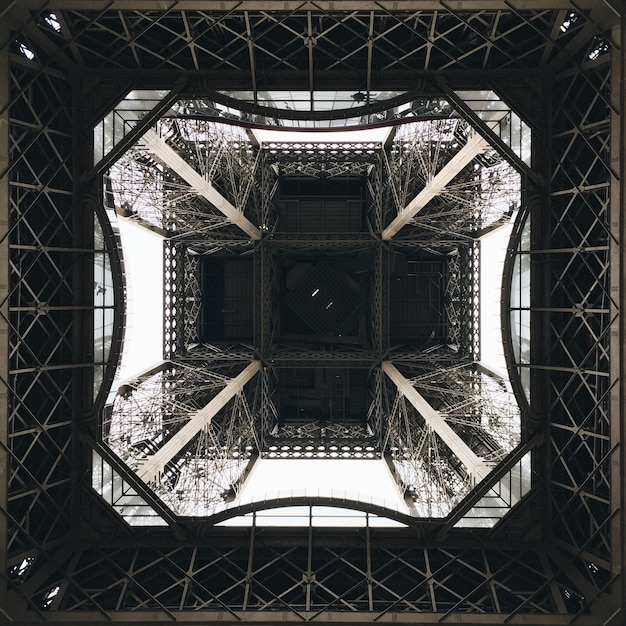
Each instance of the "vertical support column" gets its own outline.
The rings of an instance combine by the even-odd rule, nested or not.
[[[312,588],[314,581],[314,575],[312,570],[313,548],[313,531],[312,506],[309,506],[309,519],[307,539],[307,570],[305,576],[306,593],[305,594],[305,603],[306,611],[311,611],[312,593]]]
[[[460,297],[461,301],[460,308],[460,349],[462,354],[468,355],[475,360],[480,360],[480,313],[479,308],[480,286],[480,241],[474,241],[459,248],[460,276]]]
[[[372,566],[371,551],[371,543],[370,520],[369,514],[366,514],[366,566],[366,572],[368,595],[368,609],[371,613],[374,609],[373,588]]]
[[[383,228],[383,203],[382,194],[383,190],[382,175],[385,164],[384,151],[381,151],[378,162],[368,175],[367,180],[368,189],[372,208],[369,218],[369,228],[376,234],[381,233]],[[391,134],[395,134],[394,130]]]
[[[425,572],[426,579],[428,582],[428,587],[429,595],[431,602],[431,611],[436,614],[437,610],[437,600],[435,591],[434,574],[430,564],[430,554],[428,548],[423,548],[425,567],[426,565]]]
[[[390,253],[388,245],[379,240],[375,253],[375,263],[372,307],[373,333],[375,345],[373,347],[378,358],[382,360],[389,349],[389,309]]]
[[[0,50],[0,112],[0,192],[0,393],[0,572],[6,573],[7,519],[4,512],[7,508],[8,472],[8,457],[7,453],[8,435],[8,304],[9,276],[9,242],[8,238],[9,224],[9,175],[1,175],[7,170],[9,161],[9,112],[8,107],[10,100],[9,45]],[[4,574],[0,579],[0,606],[5,605],[6,584]],[[8,26],[0,20],[0,42],[7,42],[9,37]]]
[[[388,435],[389,427],[389,420],[384,418],[389,414],[389,412],[386,400],[384,374],[378,367],[371,374],[373,382],[373,394],[372,401],[368,410],[367,419],[368,428],[371,429],[377,438],[377,443],[382,450],[385,447]]]
[[[245,581],[245,588],[242,609],[244,611],[248,610],[248,605],[250,597],[250,592],[253,578],[254,568],[254,548],[256,532],[256,512],[253,512],[252,524],[250,530],[250,537],[248,549],[248,556],[247,569]]]
[[[626,220],[623,215],[623,202],[626,195],[626,116],[624,112],[626,105],[626,52],[623,47],[626,40],[626,23],[623,14],[620,23],[612,29],[612,38],[620,48],[613,47],[611,54],[611,101],[613,108],[611,115],[611,170],[618,173],[619,179],[612,177],[610,191],[610,262],[611,316],[612,324],[610,332],[610,369],[611,383],[610,402],[611,446],[615,451],[611,458],[610,475],[611,491],[611,528],[613,593],[616,599],[615,606],[622,606],[626,598],[626,579],[624,568],[626,557],[626,529],[624,521],[624,506],[626,502],[626,481],[623,476],[626,465],[626,422],[623,413],[623,399],[626,395],[626,356],[623,343],[626,336],[626,320],[619,310],[625,308],[626,292],[624,287],[626,260],[626,247],[619,245],[626,238]]]
[[[263,240],[255,245],[254,258],[255,310],[254,329],[255,334],[254,347],[261,361],[266,358],[270,348],[270,323],[272,300],[271,252],[267,240]]]
[[[94,317],[95,307],[94,294],[95,252],[88,254],[73,255],[72,289],[71,304],[74,308],[72,319],[72,362],[77,363],[92,363],[93,367],[72,369],[72,411],[71,480],[72,488],[70,517],[73,537],[78,537],[81,521],[81,487],[91,482],[90,474],[87,468],[91,468],[92,452],[82,442],[82,433],[85,429],[91,437],[96,435],[95,428],[96,420],[82,419],[87,414],[91,414],[98,391],[94,388],[97,366],[95,362]],[[85,121],[85,111],[82,105],[84,93],[82,84],[74,81],[73,85],[72,172],[73,177],[72,226],[73,246],[77,249],[93,250],[95,246],[94,227],[97,215],[99,189],[94,179],[83,185],[79,183],[84,170],[90,166],[93,156],[93,133]]]
[[[259,404],[256,413],[257,418],[256,422],[257,426],[257,431],[256,435],[258,444],[260,448],[259,455],[265,450],[269,434],[276,425],[277,419],[270,387],[270,380],[271,372],[267,367],[263,367],[259,373],[259,390],[258,394],[259,400]]]

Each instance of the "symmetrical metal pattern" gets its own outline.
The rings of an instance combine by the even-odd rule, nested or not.
[[[624,222],[620,209],[626,172],[622,146],[626,144],[623,5],[613,0],[488,1],[460,3],[435,2],[375,3],[279,3],[206,3],[203,10],[186,1],[164,8],[162,3],[53,0],[45,11],[34,0],[12,5],[0,15],[0,185],[5,267],[2,319],[8,344],[2,377],[6,399],[0,424],[0,458],[9,470],[0,487],[3,580],[0,591],[3,619],[24,625],[35,621],[76,622],[267,621],[266,610],[282,621],[358,621],[580,624],[621,624],[624,620],[624,497],[623,343],[621,262]],[[544,190],[529,178],[525,200],[531,215],[529,258],[533,289],[529,306],[534,353],[526,364],[533,389],[526,429],[539,439],[534,453],[535,488],[519,508],[492,530],[463,531],[453,517],[407,529],[376,529],[370,513],[367,526],[357,530],[228,528],[183,522],[163,508],[157,512],[169,525],[162,530],[132,530],[92,489],[89,474],[97,432],[93,401],[94,221],[101,192],[94,185],[93,155],[87,144],[96,124],[133,88],[185,88],[192,97],[222,90],[258,92],[273,89],[332,90],[339,85],[365,97],[360,115],[373,116],[366,106],[380,91],[433,90],[432,75],[457,89],[485,80],[547,139],[533,148],[533,169],[545,178]],[[274,421],[271,377],[265,369],[257,382],[263,433]],[[393,411],[381,390],[368,418],[374,426]],[[378,193],[369,219],[383,228],[388,204]],[[201,350],[242,363],[251,356],[241,348],[229,354],[206,345]],[[134,140],[132,128],[107,155],[107,166]],[[244,208],[245,187],[222,187],[237,208]],[[141,498],[141,484],[129,474],[122,477]],[[264,199],[257,210],[270,219],[273,211]],[[115,262],[113,233],[103,234]],[[380,391],[387,383],[379,372],[372,383]],[[462,506],[470,507],[482,494],[474,492]],[[116,363],[113,349],[103,376]],[[393,362],[412,361],[400,351]],[[184,343],[184,326],[175,325]]]
[[[461,481],[449,490],[455,497],[433,509],[420,486],[433,479],[440,489],[443,481],[435,465],[426,463],[424,476],[417,480],[393,470],[416,515],[445,517],[475,483],[487,478],[493,463],[519,443],[520,421],[514,412],[504,411],[500,417],[510,430],[503,445],[502,434],[492,432],[493,411],[478,379],[465,376],[466,358],[479,358],[479,273],[477,232],[504,219],[519,203],[519,176],[495,154],[483,158],[490,144],[459,119],[424,120],[396,127],[387,152],[380,143],[263,143],[259,151],[241,128],[205,119],[167,117],[143,134],[137,145],[112,166],[105,177],[110,207],[165,235],[165,358],[186,353],[193,360],[196,345],[205,341],[203,319],[213,318],[210,332],[217,334],[231,312],[236,315],[244,300],[225,295],[241,291],[225,268],[246,263],[244,255],[235,263],[232,244],[242,244],[242,234],[264,240],[253,249],[258,317],[251,342],[265,367],[332,367],[318,381],[315,394],[328,394],[329,409],[308,400],[280,403],[278,432],[265,431],[251,416],[246,406],[233,405],[222,434],[212,432],[215,414],[225,406],[219,399],[239,378],[234,378],[205,408],[192,410],[179,394],[203,395],[195,383],[142,381],[133,394],[122,393],[111,412],[110,430],[125,435],[104,438],[115,453],[170,503],[170,489],[189,501],[172,505],[179,514],[200,515],[219,510],[219,493],[236,493],[222,473],[242,473],[242,460],[254,454],[269,458],[310,456],[364,458],[401,455],[414,468],[423,463],[430,446],[408,444],[424,429],[416,419],[405,420],[408,433],[392,420],[369,426],[373,434],[363,440],[366,423],[355,411],[357,386],[345,396],[343,367],[378,368],[392,341],[410,344],[418,357],[425,337],[429,350],[419,355],[446,384],[426,386],[422,415],[429,440],[444,458],[451,453]],[[310,200],[290,199],[289,188],[316,189],[301,181],[324,181],[341,176],[344,186],[367,175],[374,194],[394,199],[400,209],[377,238],[362,232],[362,202],[312,196]],[[275,172],[285,196],[274,230],[252,223],[246,215],[262,217],[259,175],[268,168]],[[205,468],[192,471],[207,481],[213,467],[217,495],[181,487],[180,473],[191,463],[187,447],[191,443],[211,460]],[[366,291],[331,259],[345,259],[362,254],[361,282],[371,271],[373,285],[371,333],[356,316],[365,303]],[[389,275],[389,241],[402,229],[406,234],[397,254],[418,252],[422,244],[434,258],[407,260],[407,277]],[[276,331],[280,326],[282,301],[309,330],[310,338]],[[153,450],[142,459],[129,435],[137,424],[148,424]],[[280,288],[281,268],[297,266],[298,255],[326,255],[303,265],[301,276]],[[435,355],[436,341],[450,344],[447,371]],[[381,406],[383,389],[362,378],[375,406]],[[427,215],[433,228],[407,227],[418,211]],[[398,376],[397,385],[412,396],[418,393],[390,363],[385,363]],[[163,182],[181,177],[183,195],[170,192]],[[198,432],[206,427],[215,444],[197,446]],[[465,268],[455,263],[447,272],[447,258],[471,260]],[[175,480],[165,479],[164,469],[177,464]],[[434,198],[449,205],[443,213],[430,205]],[[374,173],[383,153],[385,170],[379,177]],[[331,421],[347,419],[354,423],[338,428]],[[445,237],[446,231],[457,232],[460,243]],[[219,260],[210,274],[208,255]],[[182,427],[175,434],[168,424],[173,420]],[[438,417],[443,395],[446,418]],[[441,301],[450,317],[450,337]],[[216,463],[216,446],[220,447],[223,463]],[[331,425],[318,426],[317,421],[329,418]],[[261,447],[258,442],[272,440],[273,446]],[[232,349],[223,336],[222,350]],[[441,285],[450,274],[450,288]],[[391,307],[403,316],[386,313]],[[318,414],[308,414],[314,404]],[[245,278],[237,272],[237,284]],[[329,212],[318,210],[327,203]]]

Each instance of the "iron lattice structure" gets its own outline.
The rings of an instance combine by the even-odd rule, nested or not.
[[[44,4],[28,0],[3,11],[0,29],[0,189],[3,289],[1,364],[4,389],[0,426],[1,615],[11,623],[155,623],[300,621],[434,623],[621,624],[624,620],[624,465],[622,280],[622,218],[625,73],[623,2],[488,0],[453,7],[442,1],[383,3],[204,3],[116,2],[55,0]],[[523,418],[525,447],[509,456],[491,485],[532,450],[533,488],[516,508],[493,528],[467,530],[456,524],[489,494],[480,484],[444,518],[413,521],[407,528],[376,529],[377,507],[362,507],[369,523],[361,529],[226,527],[173,514],[124,464],[114,460],[99,438],[99,415],[122,347],[124,275],[116,237],[103,212],[120,178],[100,176],[154,123],[177,103],[189,103],[181,115],[216,114],[244,91],[252,94],[244,123],[273,120],[261,95],[268,90],[329,91],[338,87],[354,91],[362,122],[381,121],[390,105],[377,101],[378,93],[407,93],[416,110],[449,116],[447,101],[523,174],[530,229],[520,223],[511,255],[511,284],[525,263],[533,277],[529,301],[505,308],[505,327],[530,318],[532,350],[528,359],[522,341],[508,345],[519,400],[532,390]],[[163,372],[193,371],[192,330],[194,288],[188,279],[194,253],[251,254],[262,281],[257,298],[267,294],[276,270],[274,258],[216,214],[206,221],[212,240],[188,237],[184,249],[169,238],[165,256],[171,272],[171,306],[165,310],[165,369],[146,374],[145,381],[163,385]],[[275,173],[256,150],[197,153],[197,166],[250,222],[271,230],[276,223]],[[418,484],[422,465],[403,466],[402,451],[415,461],[429,429],[401,429],[405,419],[420,423],[412,408],[388,383],[394,369],[374,369],[368,423],[376,438],[391,432],[405,447],[390,460],[406,483]],[[247,440],[230,442],[246,459],[250,448],[271,447],[276,419],[272,374],[264,368],[236,406],[228,404],[215,429],[243,411],[257,421]],[[388,310],[376,307],[370,348],[325,354],[300,346],[283,346],[278,355],[289,367],[315,359],[327,366],[370,368],[388,345]],[[449,300],[473,289],[477,255],[464,236],[491,225],[471,223],[433,236],[428,254],[453,254]],[[514,138],[460,94],[465,90],[495,90],[539,136],[528,164],[512,147]],[[421,363],[410,350],[395,346],[390,359],[418,389],[437,397],[427,375],[434,362],[461,388],[481,389],[484,374],[475,369],[455,375],[445,350]],[[384,186],[383,171],[393,178],[394,154],[381,151],[368,184],[373,202],[368,220],[378,234],[394,222],[387,209],[413,194],[397,177],[393,189]],[[114,114],[121,123],[115,141],[93,158],[94,130],[133,89],[153,92],[154,105],[139,112]],[[200,346],[203,361],[232,376],[253,359],[250,346]],[[468,360],[475,361],[475,314],[448,306],[457,340]],[[169,173],[163,187],[183,210],[177,219],[197,219],[199,199]],[[272,301],[265,297],[253,330],[264,357],[273,353]],[[224,463],[224,491],[236,478],[209,432],[200,448],[187,451],[201,464],[211,458]],[[440,502],[451,485],[465,481],[466,471],[432,459],[442,478],[431,499]],[[126,505],[155,512],[164,526],[132,528],[119,513]],[[120,493],[95,493],[90,472],[96,457]],[[389,258],[379,247],[372,289],[386,293]],[[169,142],[184,150],[184,125],[169,123]],[[451,189],[446,204],[461,213],[468,200]],[[414,219],[431,231],[440,206]],[[250,178],[228,178],[234,157]],[[166,231],[171,225],[159,211],[151,226]],[[392,242],[399,248],[416,246],[408,235]],[[188,293],[191,305],[184,307],[174,294]],[[482,429],[471,446],[487,446]],[[313,110],[305,116],[312,124],[324,116]],[[313,242],[313,248],[327,250],[337,243]],[[439,408],[457,409],[444,394]],[[295,245],[289,236],[269,248]],[[303,433],[291,427],[285,435],[297,439]],[[283,168],[299,166],[286,154]],[[155,164],[135,159],[137,170]],[[320,501],[301,501],[312,512]],[[471,441],[472,423],[461,425]]]

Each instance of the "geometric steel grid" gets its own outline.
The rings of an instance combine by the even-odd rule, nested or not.
[[[357,9],[352,3],[205,3],[201,12],[192,3],[116,2],[54,0],[44,8],[33,0],[3,10],[0,22],[0,190],[3,290],[1,362],[4,397],[0,422],[0,462],[7,471],[0,484],[1,571],[0,614],[13,623],[138,623],[213,621],[393,621],[405,623],[617,624],[624,623],[624,452],[623,388],[622,253],[626,126],[621,112],[625,102],[624,3],[553,0],[538,3],[498,0],[465,3],[462,8],[443,2],[374,3]],[[237,529],[178,523],[148,533],[131,529],[91,490],[89,473],[97,423],[93,394],[93,339],[93,226],[100,208],[86,132],[132,88],[163,88],[204,92],[233,89],[264,90],[287,84],[302,89],[334,89],[336,85],[362,91],[422,89],[438,80],[457,88],[486,85],[514,104],[544,141],[535,143],[533,169],[544,178],[527,184],[525,201],[532,215],[531,248],[533,345],[540,347],[527,365],[534,390],[526,426],[534,442],[535,487],[528,498],[495,528],[483,531],[455,529],[453,518],[408,529]],[[121,266],[113,261],[113,289],[124,290]],[[115,250],[115,234],[103,226],[105,245]],[[111,363],[119,351],[119,336],[113,336]],[[110,155],[111,160],[133,139],[130,135]]]

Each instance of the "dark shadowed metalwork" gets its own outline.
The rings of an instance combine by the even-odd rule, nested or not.
[[[0,339],[0,621],[17,624],[350,622],[619,625],[624,622],[625,468],[623,401],[623,190],[626,171],[624,8],[619,0],[503,0],[364,2],[154,2],[150,0],[28,0],[0,9],[0,257],[2,296]],[[292,459],[312,444],[322,457],[340,450],[384,458],[414,516],[347,498],[303,496],[258,502],[224,513],[259,458],[282,453]],[[119,236],[106,215],[113,210],[164,238],[164,347],[164,359],[107,400],[123,348],[127,286]],[[480,362],[480,239],[519,207],[504,274],[502,314],[508,368],[519,409],[502,380]],[[346,298],[347,335],[288,318],[283,298],[304,265],[324,260]],[[380,143],[339,142],[309,150],[305,140],[267,147],[254,141],[254,129],[365,128],[385,124],[392,129]],[[329,429],[325,419],[281,419],[308,407],[295,393],[303,386],[342,400],[341,419]],[[326,506],[344,506],[362,517],[358,529],[316,525]],[[305,524],[279,529],[262,525],[264,511],[286,505],[298,508]],[[227,275],[251,287],[243,294],[227,290],[217,304],[207,299],[205,285]],[[306,197],[323,197],[344,222],[316,224]],[[429,295],[411,302],[427,321],[415,325],[400,303],[419,288]],[[199,424],[182,448],[166,447],[192,420]],[[496,206],[488,181],[506,188],[506,206]],[[204,508],[187,511],[185,493],[196,489]],[[445,132],[459,148],[438,150]],[[247,526],[221,524],[237,514]],[[224,315],[218,329],[205,311]],[[236,303],[246,315],[228,318]],[[463,185],[449,185],[459,169]],[[206,475],[221,476],[208,489]],[[380,526],[386,516],[399,525]]]

